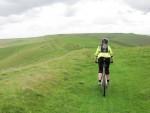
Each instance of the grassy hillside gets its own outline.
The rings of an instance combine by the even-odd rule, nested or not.
[[[70,34],[66,35],[57,35],[26,39],[0,40],[0,99],[0,113],[149,113],[150,99],[150,81],[149,73],[150,65],[150,36],[137,35],[133,34]],[[94,57],[93,55],[101,37],[109,37],[114,54],[114,64],[111,65],[111,82],[105,99],[102,95],[97,84],[97,66],[94,62]]]

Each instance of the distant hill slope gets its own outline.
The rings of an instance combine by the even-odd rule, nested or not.
[[[14,45],[18,45],[18,44],[20,45],[30,43],[32,43],[49,40],[49,38],[64,38],[62,37],[71,38],[92,38],[90,37],[95,38],[99,38],[97,39],[105,37],[108,38],[114,42],[122,44],[126,44],[135,46],[142,45],[149,45],[150,43],[150,36],[146,35],[141,35],[129,33],[128,34],[118,33],[88,33],[85,34],[65,34],[53,35],[49,35],[41,37],[26,38],[14,39],[0,39],[0,47],[10,46]]]

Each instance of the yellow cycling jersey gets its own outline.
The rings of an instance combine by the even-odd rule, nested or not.
[[[113,56],[113,54],[112,50],[110,46],[108,46],[108,52],[104,53],[106,52],[101,52],[101,47],[99,45],[95,53],[95,56],[99,58],[102,57],[108,58],[112,56]]]

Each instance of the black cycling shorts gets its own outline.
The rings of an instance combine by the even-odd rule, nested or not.
[[[108,74],[109,74],[109,68],[110,62],[110,58],[108,58],[100,57],[98,60],[98,65],[99,69],[98,72],[101,73],[103,72],[103,65],[105,61],[106,68],[105,69],[105,73]],[[104,59],[105,59],[105,60],[104,61]]]

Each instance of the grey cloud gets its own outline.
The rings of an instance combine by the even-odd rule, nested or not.
[[[18,14],[33,8],[42,6],[52,4],[61,2],[59,3],[72,4],[73,4],[78,1],[80,0],[0,0],[0,16],[8,16],[14,14]]]
[[[146,13],[149,12],[150,12],[150,0],[135,0],[137,1],[133,0],[124,0],[128,5],[135,9],[140,10]]]

